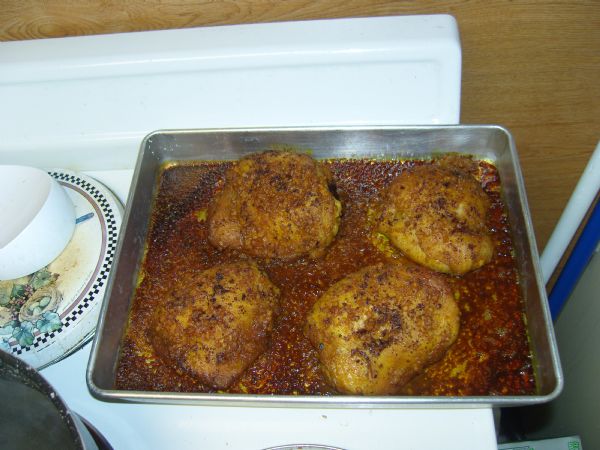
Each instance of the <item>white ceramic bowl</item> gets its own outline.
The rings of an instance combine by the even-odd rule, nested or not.
[[[68,243],[73,233],[75,225],[75,212],[73,204],[62,186],[45,171],[33,167],[0,165],[0,280],[14,279],[33,273],[51,262],[61,253]]]

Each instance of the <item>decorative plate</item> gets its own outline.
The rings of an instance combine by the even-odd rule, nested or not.
[[[65,188],[75,207],[76,217],[76,227],[70,242],[59,256],[44,268],[32,274],[18,279],[0,282],[0,347],[39,369],[58,361],[75,351],[92,338],[96,327],[109,273],[112,266],[124,208],[110,190],[96,180],[80,173],[62,170],[48,172]]]

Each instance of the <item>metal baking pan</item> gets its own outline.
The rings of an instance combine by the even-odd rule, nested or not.
[[[110,277],[87,372],[87,383],[92,394],[99,399],[159,403],[175,403],[242,406],[323,407],[376,407],[385,408],[503,406],[528,405],[550,401],[561,392],[563,381],[544,285],[541,279],[536,245],[521,172],[513,139],[507,129],[492,125],[459,125],[449,126],[298,128],[158,131],[147,136],[141,145],[116,254],[116,263]],[[496,165],[501,178],[503,199],[506,205],[511,224],[533,358],[537,389],[537,394],[524,396],[426,397],[418,396],[312,396],[150,392],[117,390],[115,386],[116,367],[144,249],[159,170],[164,163],[172,161],[237,159],[246,154],[282,145],[311,149],[314,158],[375,158],[379,157],[420,158],[451,151],[469,154],[492,161]]]

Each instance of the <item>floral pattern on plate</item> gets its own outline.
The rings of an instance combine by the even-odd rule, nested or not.
[[[0,347],[39,369],[59,360],[75,351],[91,339],[95,330],[110,270],[112,266],[118,234],[122,219],[123,208],[118,199],[106,187],[96,180],[83,174],[64,170],[57,170],[49,173],[65,188],[75,207],[77,220],[74,234],[64,251],[50,264],[36,273],[14,280],[0,282]]]

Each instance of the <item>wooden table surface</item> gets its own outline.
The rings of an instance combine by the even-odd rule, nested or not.
[[[600,1],[466,0],[441,1],[341,0],[247,0],[243,1],[139,0],[98,0],[94,1],[60,0],[0,0],[0,41],[17,40],[216,25],[330,18],[415,14],[450,13],[457,19],[461,35],[463,55],[461,123],[491,123],[504,125],[513,132],[519,153],[539,248],[543,249],[600,136]]]

